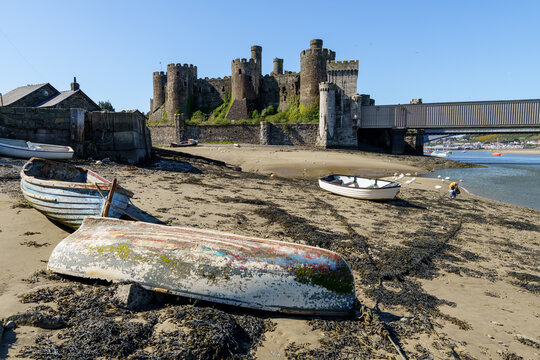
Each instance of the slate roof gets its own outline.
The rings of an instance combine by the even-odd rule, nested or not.
[[[19,87],[7,93],[2,95],[3,105],[7,106],[19,100],[33,92],[48,84],[49,83],[41,83],[43,84],[28,85]]]
[[[51,107],[56,105],[68,98],[80,90],[73,91],[69,90],[70,91],[61,91],[60,94],[50,99],[49,99],[42,103],[36,106],[36,107],[40,108],[47,107]]]

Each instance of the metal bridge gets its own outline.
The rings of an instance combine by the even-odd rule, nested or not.
[[[531,133],[540,132],[540,99],[527,100],[484,101],[468,102],[440,103],[393,105],[373,106],[361,106],[361,116],[358,122],[358,129],[385,129],[420,130],[425,134],[460,134],[483,133]]]

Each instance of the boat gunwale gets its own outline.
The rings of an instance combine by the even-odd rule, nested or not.
[[[319,181],[321,181],[327,184],[332,186],[341,187],[349,189],[353,189],[374,190],[385,190],[389,189],[400,188],[401,184],[397,182],[387,180],[383,180],[377,179],[375,180],[386,181],[390,183],[388,184],[396,184],[392,186],[387,186],[379,188],[360,187],[352,187],[344,185],[336,184],[331,183],[330,181],[324,180],[325,179],[332,176],[339,176],[352,177],[362,179],[374,179],[376,178],[368,178],[355,176],[336,174],[332,174],[319,179]]]
[[[98,191],[110,191],[112,184],[109,180],[89,169],[83,166],[77,166],[35,157],[33,157],[25,163],[20,172],[21,180],[25,181],[32,184],[45,187],[58,188],[77,189]],[[99,183],[91,183],[73,182],[53,180],[46,180],[38,179],[25,173],[29,166],[33,164],[34,160],[38,160],[59,166],[66,167],[77,167],[103,182]],[[134,193],[120,186],[115,189],[115,192],[129,197],[133,197]]]

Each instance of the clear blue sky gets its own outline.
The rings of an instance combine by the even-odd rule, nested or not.
[[[255,44],[263,46],[263,74],[271,71],[273,57],[283,58],[285,70],[300,71],[300,50],[309,48],[309,39],[322,38],[325,46],[337,52],[336,60],[359,60],[358,92],[370,94],[377,104],[407,103],[413,98],[423,98],[425,102],[519,99],[540,98],[540,1],[372,1],[273,0],[269,1],[101,1],[52,1],[0,0],[0,92],[5,93],[21,85],[49,82],[59,90],[66,90],[75,75],[82,88],[95,101],[110,100],[116,110],[135,109],[147,112],[152,94],[152,72],[166,69],[168,63],[189,63],[197,66],[199,77],[221,77],[230,75],[230,65],[233,58],[250,57],[250,46]]]

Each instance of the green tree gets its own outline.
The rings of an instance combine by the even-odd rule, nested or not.
[[[98,102],[98,106],[103,110],[113,112],[115,112],[115,110],[110,101],[108,100],[104,101],[102,101]]]

